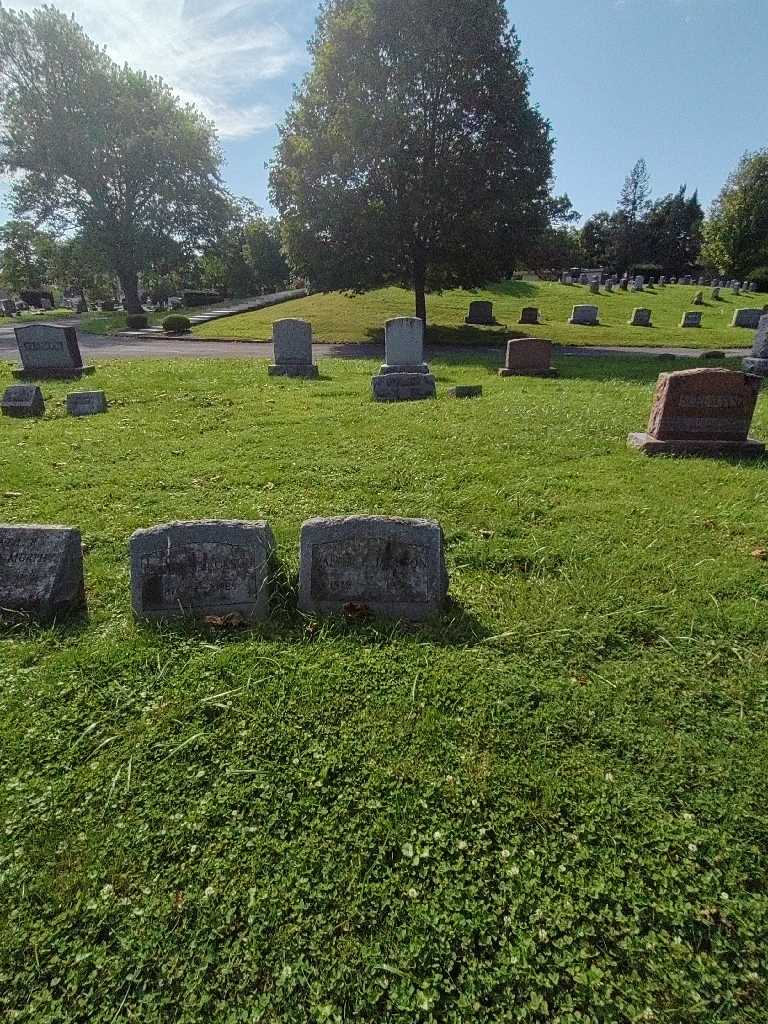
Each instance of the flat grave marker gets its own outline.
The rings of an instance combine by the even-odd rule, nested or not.
[[[90,391],[88,392],[74,392],[66,395],[66,409],[68,415],[78,417],[99,414],[107,411],[107,404],[105,391]]]
[[[34,385],[15,385],[6,389],[0,402],[1,415],[17,418],[38,418],[43,416],[45,412],[45,404],[41,389]]]

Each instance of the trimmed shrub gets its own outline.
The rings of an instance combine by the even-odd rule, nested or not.
[[[747,280],[751,282],[756,282],[759,292],[768,292],[768,266],[765,266],[757,268],[747,275]]]
[[[171,314],[162,321],[163,330],[169,333],[180,334],[188,333],[191,329],[191,322],[188,317],[180,314]]]
[[[126,317],[126,325],[129,330],[142,330],[148,328],[148,317],[144,314],[128,314]]]

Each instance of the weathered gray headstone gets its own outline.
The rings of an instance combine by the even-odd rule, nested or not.
[[[622,278],[619,283],[619,288],[623,291],[627,291],[629,286],[628,279]]]
[[[751,456],[763,454],[766,445],[747,437],[760,387],[759,376],[718,368],[698,368],[659,375],[647,432],[629,435],[628,443],[648,454],[705,454],[714,455],[732,453]]]
[[[86,416],[107,412],[107,403],[105,393],[101,391],[92,391],[90,392],[74,392],[66,395],[66,409],[69,416]]]
[[[666,286],[667,282],[667,277],[664,275],[660,275],[659,280],[659,286],[664,287],[662,286]]]
[[[720,286],[715,286],[712,290],[711,297],[713,301],[720,301]]]
[[[701,327],[702,315],[700,312],[693,312],[689,311],[684,313],[680,324],[681,328],[697,328]]]
[[[587,275],[583,273],[579,275],[579,284],[582,285],[586,285],[589,283],[589,279]]]
[[[635,308],[629,323],[631,326],[652,327],[652,311],[647,308]]]
[[[465,323],[469,325],[495,325],[496,321],[493,314],[493,304],[489,301],[478,300],[470,302],[468,315],[465,319]]]
[[[22,613],[43,621],[85,609],[85,600],[81,538],[79,530],[67,526],[29,525],[0,525],[0,615],[9,612]]]
[[[79,378],[94,371],[94,366],[83,366],[75,327],[36,323],[32,323],[15,328],[15,335],[23,368],[13,370],[14,377],[21,379]]]
[[[755,294],[758,290],[758,286],[757,281],[754,281],[750,283],[749,287],[749,291]]]
[[[742,361],[743,368],[746,372],[768,377],[768,314],[764,314],[760,319],[752,347],[751,355]]]
[[[523,307],[518,323],[524,325],[537,325],[539,322],[539,311],[538,307]]]
[[[429,373],[429,367],[423,360],[423,349],[424,327],[421,318],[399,317],[388,320],[385,325],[385,361],[380,369],[379,374],[396,373]]]
[[[757,330],[762,314],[762,310],[753,308],[745,308],[735,310],[731,326],[734,327],[741,327],[753,330]]]
[[[318,374],[318,366],[312,362],[312,328],[310,322],[300,319],[286,318],[274,322],[272,326],[272,338],[275,362],[268,367],[268,375],[273,376],[283,376],[309,378],[316,378]]]
[[[634,278],[634,282],[633,282],[635,290],[639,291],[643,291],[645,286],[645,279],[643,275],[638,275]]]
[[[703,291],[698,291],[694,296],[692,303],[694,305],[704,305],[704,298]]]
[[[272,532],[268,524],[261,521],[202,520],[189,522],[174,522],[136,531],[130,539],[132,608],[136,617],[148,619],[169,619],[187,616],[199,617],[235,615],[247,621],[261,620],[267,617],[270,589],[271,565],[275,548]]]
[[[592,280],[589,286],[591,294],[599,294],[600,290],[600,286],[598,281]]]
[[[15,385],[6,389],[0,402],[0,407],[3,415],[18,418],[43,417],[45,410],[44,399],[40,387],[33,385]]]
[[[599,313],[598,307],[594,305],[582,305],[574,305],[571,317],[569,319],[569,323],[576,325],[591,326],[599,325],[598,313]]]
[[[458,385],[447,390],[448,397],[458,399],[480,397],[482,396],[482,385]]]
[[[612,293],[614,289],[614,283],[612,279],[606,281],[605,286],[604,286],[606,293]]]
[[[302,525],[300,538],[299,609],[305,613],[330,614],[344,610],[347,604],[383,616],[413,620],[422,620],[439,613],[444,604],[448,586],[442,529],[438,523],[429,520],[376,516],[354,516],[311,519]]]
[[[499,376],[505,377],[516,376],[529,376],[553,378],[558,376],[558,371],[551,365],[552,351],[552,343],[548,340],[533,338],[522,338],[507,341],[505,364],[498,371]]]

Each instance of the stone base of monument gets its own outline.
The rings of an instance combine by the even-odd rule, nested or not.
[[[460,399],[467,398],[482,397],[482,385],[458,385],[448,390],[447,397]]]
[[[598,319],[592,320],[584,320],[571,317],[567,320],[569,324],[580,326],[600,326],[600,322]]]
[[[391,364],[383,363],[379,369],[379,375],[408,373],[409,374],[429,374],[430,370],[427,363],[402,364]]]
[[[388,373],[372,377],[372,394],[375,401],[386,402],[406,401],[436,398],[436,380],[432,374],[414,373]]]
[[[478,326],[496,326],[500,323],[494,317],[488,318],[476,318],[467,316],[464,321],[465,325]]]
[[[768,358],[762,358],[748,357],[742,360],[742,367],[745,372],[768,378]]]
[[[505,367],[498,369],[498,375],[502,377],[527,377],[558,378],[559,372],[555,367],[545,368],[516,368],[512,369]]]
[[[55,379],[77,379],[95,373],[95,366],[83,366],[79,367],[42,367],[25,369],[21,368],[11,370],[14,378],[27,381]]]
[[[700,455],[711,456],[734,455],[745,457],[761,457],[765,452],[765,444],[751,438],[742,441],[685,439],[681,440],[660,440],[645,432],[630,433],[628,437],[628,446],[639,450],[648,455]]]
[[[268,366],[268,376],[285,376],[295,378],[300,378],[313,379],[319,377],[319,369],[317,365],[312,363],[276,363]]]

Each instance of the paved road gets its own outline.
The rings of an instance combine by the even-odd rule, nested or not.
[[[271,342],[225,342],[94,336],[78,333],[84,362],[101,359],[188,358],[273,358]],[[658,355],[663,352],[694,359],[701,357],[701,351],[671,347],[666,349],[643,347],[628,348],[619,346],[591,347],[573,347],[557,349],[556,356],[619,356]],[[358,343],[317,344],[312,348],[316,356],[322,357],[383,359],[383,343]],[[456,354],[502,355],[502,345],[465,347],[432,345],[427,347],[427,355],[431,358]],[[12,327],[0,326],[0,360],[18,363],[18,354]],[[742,357],[750,354],[750,349],[728,349],[728,355]],[[76,324],[77,320],[69,319],[61,323]]]

